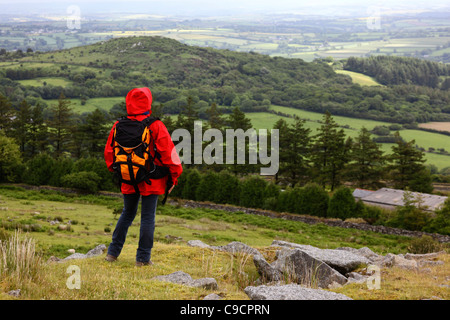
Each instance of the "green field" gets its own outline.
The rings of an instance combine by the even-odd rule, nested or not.
[[[450,152],[450,141],[449,137],[445,135],[417,130],[409,130],[405,129],[400,131],[400,135],[407,141],[415,140],[416,144],[426,150],[431,147],[438,149],[444,149]],[[340,125],[344,127],[344,131],[347,136],[354,138],[358,135],[360,129],[364,127],[371,131],[376,126],[388,126],[392,123],[370,120],[350,118],[341,116],[333,116],[333,119]],[[305,125],[312,130],[311,135],[316,134],[317,130],[321,125],[318,121],[323,120],[323,114],[280,106],[271,106],[271,110],[280,112],[287,114],[295,115],[306,120]],[[289,123],[293,123],[295,119],[288,117],[284,117],[268,113],[261,112],[257,113],[247,113],[246,116],[251,119],[254,128],[259,129],[271,129],[278,119],[282,118]],[[426,152],[425,157],[427,160],[427,164],[434,164],[439,170],[444,168],[450,166],[450,156]],[[387,153],[391,152],[392,144],[381,144],[383,150]]]
[[[59,77],[47,77],[43,78],[38,78],[26,80],[19,80],[18,82],[23,85],[26,86],[41,86],[49,84],[49,85],[58,86],[64,87],[71,84],[73,82],[72,81]]]
[[[345,70],[335,70],[336,74],[337,73],[348,75],[351,77],[353,82],[361,85],[362,86],[379,86],[382,84],[380,84],[373,78],[369,76],[367,76],[363,74]]]
[[[98,108],[103,110],[108,111],[116,104],[121,102],[125,102],[125,97],[105,97],[103,98],[93,98],[86,100],[85,105],[82,105],[81,99],[70,99],[72,108],[75,113],[80,114],[87,112],[91,112]],[[59,100],[55,99],[45,100],[48,105],[57,104]]]

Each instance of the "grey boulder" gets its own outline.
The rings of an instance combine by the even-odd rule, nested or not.
[[[251,286],[245,288],[244,290],[251,300],[352,300],[352,299],[342,294],[340,294],[329,291],[318,289],[305,288],[297,284],[288,284],[286,285],[281,285],[269,286],[263,285],[255,287]]]

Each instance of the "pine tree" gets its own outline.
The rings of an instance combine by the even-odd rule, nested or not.
[[[19,105],[16,115],[15,119],[13,120],[14,136],[20,146],[20,150],[22,154],[25,152],[25,148],[28,142],[29,138],[29,125],[31,121],[31,106],[25,99]]]
[[[187,102],[185,106],[183,106],[182,111],[179,113],[176,124],[177,128],[182,128],[187,129],[190,133],[193,138],[194,130],[194,122],[199,119],[198,118],[198,113],[196,110],[195,111],[193,98],[189,95],[186,102]]]
[[[195,125],[195,121],[199,120],[198,117],[198,112],[194,108],[194,102],[190,95],[187,99],[187,103],[182,110],[178,115],[175,125],[176,128],[180,128],[185,129],[190,133],[191,139],[191,163],[185,163],[186,166],[193,167],[196,160],[201,160],[195,158],[195,147],[194,140],[195,136],[194,133]],[[201,129],[204,130],[204,128]],[[203,137],[203,131],[202,134]]]
[[[400,134],[396,131],[395,136],[397,140],[396,144],[392,148],[393,153],[388,158],[390,162],[388,167],[391,179],[394,183],[395,188],[402,189],[410,188],[413,191],[419,191],[417,184],[411,184],[411,182],[417,180],[417,175],[425,172],[426,168],[424,164],[425,163],[424,154],[423,152],[415,148],[415,140],[413,140],[406,142],[401,139]],[[431,182],[423,180],[425,184],[431,184]]]
[[[73,114],[72,110],[70,106],[72,102],[68,101],[62,92],[57,104],[50,107],[51,115],[51,119],[48,121],[49,133],[51,139],[54,144],[54,153],[55,157],[61,156],[63,152],[67,150],[67,147],[70,143],[73,137],[71,137],[71,131],[73,124]]]
[[[235,130],[241,129],[245,132],[252,128],[251,120],[245,116],[245,113],[240,110],[239,107],[235,107],[230,115],[229,115],[226,123],[228,128]],[[238,148],[237,143],[235,143],[234,152],[234,160],[232,165],[231,163],[229,170],[233,172],[235,175],[242,174],[246,174],[255,169],[253,165],[247,164],[238,164],[237,161]],[[244,153],[245,155],[245,159],[249,159],[249,144],[245,143],[245,149]],[[228,140],[227,143],[231,143]]]
[[[209,109],[205,110],[208,115],[208,123],[210,128],[212,128],[216,129],[223,130],[224,123],[224,119],[222,118],[222,114],[218,108],[217,107],[216,103],[212,103]]]
[[[309,169],[310,139],[309,135],[311,131],[310,129],[305,127],[305,121],[298,118],[296,118],[294,123],[288,129],[289,142],[288,147],[284,152],[286,152],[287,163],[285,168],[287,177],[291,185],[295,185],[301,178],[306,176]]]
[[[12,126],[12,119],[14,114],[14,110],[10,101],[4,96],[0,93],[0,130],[2,130],[7,136]]]
[[[44,151],[47,145],[48,140],[47,128],[44,123],[43,111],[43,107],[39,104],[38,104],[32,108],[31,113],[31,121],[29,126],[30,144],[29,152],[29,156],[32,157],[38,153]]]
[[[278,183],[281,176],[285,176],[289,166],[289,159],[290,161],[289,154],[290,142],[291,138],[289,128],[287,123],[284,119],[280,118],[275,124],[273,128],[279,131],[279,169],[275,176],[275,182]]]
[[[235,107],[232,112],[229,116],[227,120],[227,124],[229,128],[236,130],[237,129],[241,129],[245,131],[252,128],[251,120],[245,116],[245,113],[241,111],[239,107]]]
[[[344,169],[349,157],[348,152],[348,144],[345,140],[345,135],[343,129],[338,130],[339,127],[332,117],[330,113],[326,111],[322,126],[318,129],[319,133],[315,136],[311,157],[315,173],[314,175],[322,186],[325,188],[328,184],[332,190],[340,184],[343,172]]]
[[[93,156],[101,156],[104,149],[104,144],[108,136],[109,130],[108,123],[109,125],[109,117],[103,112],[98,108],[86,116],[85,121],[80,127],[80,135],[84,138],[84,142],[87,148],[87,153]]]
[[[351,161],[348,167],[347,174],[350,181],[356,182],[358,187],[363,188],[378,187],[382,178],[385,160],[383,153],[378,144],[372,140],[370,132],[364,127],[363,127],[351,147]]]

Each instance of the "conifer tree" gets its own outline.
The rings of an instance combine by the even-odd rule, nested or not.
[[[275,182],[278,183],[280,179],[280,176],[285,176],[289,166],[289,153],[288,151],[290,147],[290,142],[291,138],[288,125],[284,119],[280,118],[275,124],[273,128],[279,131],[279,169],[275,176]]]
[[[415,148],[415,140],[413,140],[406,142],[401,138],[399,132],[395,132],[395,136],[397,140],[396,144],[392,148],[393,153],[389,157],[390,163],[388,167],[391,179],[394,183],[395,188],[402,189],[408,188],[412,191],[429,192],[432,190],[431,179],[425,179],[426,172],[424,153],[421,151]],[[418,180],[423,181],[419,184]]]
[[[14,110],[10,101],[4,96],[0,93],[0,130],[2,130],[7,136],[12,126],[12,119],[14,114]]]
[[[29,138],[29,125],[31,121],[31,105],[24,99],[20,104],[15,117],[13,123],[14,136],[18,143],[22,154],[25,152],[25,147],[28,142]]]
[[[219,130],[223,130],[224,123],[224,119],[222,118],[222,114],[215,103],[212,103],[209,109],[205,110],[208,115],[208,123],[210,128],[219,129]]]
[[[48,141],[47,127],[44,123],[43,111],[43,107],[39,104],[38,104],[32,108],[31,113],[31,121],[29,126],[30,144],[29,152],[29,156],[32,157],[38,153],[45,151]]]
[[[71,102],[61,93],[57,104],[50,107],[51,115],[51,119],[48,121],[49,133],[51,139],[54,144],[54,153],[55,157],[61,156],[63,152],[67,150],[67,147],[71,141],[73,137],[71,137],[71,131],[73,124],[73,114],[71,106]]]
[[[98,108],[87,115],[85,119],[85,123],[81,127],[81,136],[83,136],[85,140],[85,144],[87,148],[87,152],[92,156],[101,156],[104,149],[104,145],[106,140],[108,136],[109,130],[108,126],[109,122],[109,117],[103,112]]]
[[[285,151],[287,160],[286,167],[286,175],[291,185],[295,185],[300,179],[308,174],[309,167],[310,143],[310,139],[309,135],[311,131],[310,129],[305,127],[305,121],[298,118],[296,118],[294,123],[288,129],[289,142],[288,147]]]
[[[236,131],[237,130],[242,129],[244,133],[248,130],[252,128],[251,120],[245,116],[245,113],[241,111],[239,107],[235,107],[230,115],[229,115],[226,123],[228,128],[232,129]],[[242,174],[246,174],[255,169],[254,166],[247,163],[243,164],[237,164],[238,145],[239,144],[235,143],[234,152],[234,160],[232,165],[231,163],[229,170],[233,172],[235,175]],[[246,161],[248,161],[249,157],[249,145],[250,144],[246,143],[244,152]],[[226,143],[230,143],[230,141],[226,141]]]
[[[348,167],[347,172],[348,179],[357,183],[357,186],[361,188],[379,187],[383,174],[385,159],[382,151],[377,143],[372,140],[370,132],[364,127],[360,131],[358,137],[356,137],[354,142],[351,147],[351,161]]]
[[[318,134],[314,138],[313,149],[311,155],[312,162],[314,167],[314,175],[324,189],[328,184],[333,191],[341,182],[342,174],[349,157],[348,152],[348,144],[345,140],[345,135],[343,129],[338,130],[339,127],[332,117],[330,113],[327,111],[323,118],[323,123],[318,130]]]

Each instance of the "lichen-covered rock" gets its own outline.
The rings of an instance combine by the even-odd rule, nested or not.
[[[356,254],[352,252],[344,250],[328,249],[322,249],[318,248],[308,245],[303,245],[282,241],[274,240],[271,246],[277,246],[282,247],[293,248],[298,249],[306,253],[316,259],[324,262],[329,266],[343,274],[345,274],[353,271],[362,265],[366,265],[370,263],[370,260],[365,257],[366,256]]]
[[[264,258],[258,256],[254,256],[254,262],[260,275],[265,279],[269,281],[276,281],[283,280],[309,286],[317,286],[321,288],[326,288],[334,282],[342,285],[346,283],[348,279],[322,261],[318,260],[301,250],[297,249],[284,249],[277,252],[277,260],[270,264],[267,263]]]
[[[340,294],[329,291],[318,289],[306,288],[296,284],[288,284],[286,285],[281,285],[269,286],[263,285],[255,287],[251,286],[245,288],[244,290],[251,300],[352,300],[352,299],[342,294]]]
[[[151,279],[159,281],[164,281],[179,284],[194,287],[199,287],[211,290],[215,290],[219,288],[218,287],[216,280],[212,278],[203,278],[194,280],[190,275],[182,271],[177,271],[170,274],[166,275],[157,276]]]
[[[59,262],[64,262],[68,260],[78,259],[82,259],[89,258],[97,256],[102,255],[105,250],[107,249],[105,245],[103,244],[96,246],[95,248],[89,251],[85,254],[79,253],[74,253],[67,257],[58,261]]]

